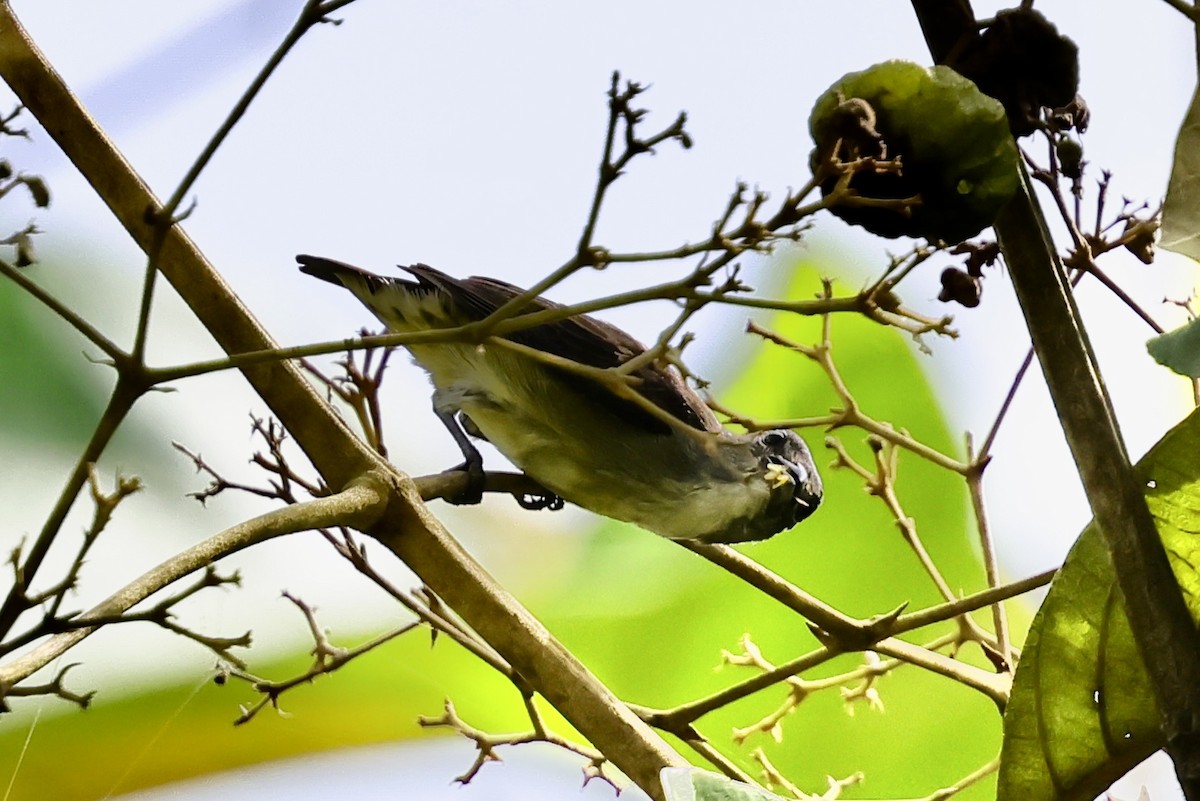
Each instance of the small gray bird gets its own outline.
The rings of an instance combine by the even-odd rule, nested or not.
[[[790,429],[737,435],[723,429],[709,408],[672,368],[652,363],[630,373],[635,389],[655,410],[614,392],[611,386],[496,341],[407,345],[415,361],[429,373],[434,389],[433,408],[461,448],[476,489],[468,502],[479,500],[483,460],[466,433],[487,440],[527,475],[563,499],[610,518],[630,522],[668,538],[728,543],[766,539],[810,516],[822,501],[822,483],[805,442]],[[302,272],[347,288],[394,333],[453,327],[481,320],[523,291],[517,287],[485,276],[458,280],[424,264],[404,268],[415,280],[380,276],[322,257],[298,255]],[[624,331],[587,315],[578,315],[502,335],[507,341],[594,368],[614,368],[644,352],[644,346]],[[562,307],[541,297],[529,301],[522,314]]]

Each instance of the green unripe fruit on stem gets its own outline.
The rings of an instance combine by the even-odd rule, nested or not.
[[[1064,176],[1076,181],[1082,177],[1083,157],[1083,147],[1077,140],[1064,136],[1056,144],[1056,151],[1061,172]]]
[[[865,169],[855,173],[849,187],[863,198],[898,199],[920,196],[920,202],[906,209],[835,205],[830,210],[838,217],[885,237],[911,236],[957,244],[988,227],[1019,186],[1018,157],[1002,104],[982,93],[972,82],[945,66],[927,68],[911,62],[893,60],[844,76],[818,98],[808,121],[815,146],[810,162],[814,172],[833,156],[844,162],[865,156],[901,162],[899,174]],[[825,196],[834,190],[839,176],[835,174],[821,183]],[[854,120],[868,121],[870,130],[849,131]]]

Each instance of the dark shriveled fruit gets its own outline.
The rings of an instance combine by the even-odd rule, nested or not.
[[[968,308],[975,308],[980,304],[982,289],[982,281],[980,277],[972,275],[956,267],[950,267],[945,269],[941,275],[941,281],[942,287],[937,299],[943,302],[956,302]]]
[[[1000,100],[1007,112],[1014,135],[1020,137],[1037,130],[1042,108],[1058,109],[1076,102],[1079,80],[1078,48],[1071,39],[1060,34],[1055,26],[1041,13],[1031,8],[1017,8],[998,11],[991,25],[962,48],[951,61],[951,66],[975,82],[983,92]],[[1082,119],[1082,129],[1086,127],[1086,118],[1077,117],[1076,121]]]
[[[901,160],[900,174],[881,174],[867,170],[857,173],[849,186],[863,198],[900,199],[920,195],[920,202],[907,213],[893,208],[832,207],[832,214],[884,237],[910,236],[955,243],[968,239],[990,225],[1001,207],[1012,197],[1018,185],[1017,153],[1002,106],[961,75],[944,66],[928,68],[907,61],[890,61],[842,77],[817,100],[808,122],[815,145],[810,166],[815,170],[834,153],[843,161],[866,155]],[[847,108],[860,109],[858,102],[867,104],[873,117],[869,131],[861,130],[858,142],[847,142]],[[836,186],[836,175],[821,184],[826,196]]]

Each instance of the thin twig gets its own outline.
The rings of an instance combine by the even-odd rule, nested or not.
[[[5,639],[19,616],[29,607],[27,591],[86,482],[92,465],[97,461],[141,393],[135,388],[131,388],[124,380],[124,374],[119,374],[117,383],[96,427],[36,537],[24,556],[18,579],[10,588],[0,608],[0,642]]]
[[[825,371],[842,405],[817,422],[832,429],[847,426],[860,428],[955,473],[964,474],[971,466],[943,454],[890,425],[877,421],[862,412],[840,374],[832,357],[832,343],[829,336],[828,319],[826,314],[823,329],[822,343],[816,346],[802,345],[765,328],[752,321],[747,326],[747,331],[812,359]],[[763,421],[737,416],[732,421],[754,430],[797,427],[794,421]],[[804,425],[813,425],[808,420]]]
[[[1184,0],[1164,0],[1168,5],[1192,21],[1197,22],[1200,18],[1196,7]]]
[[[297,606],[305,617],[314,643],[313,651],[314,661],[304,673],[283,681],[267,681],[244,671],[244,666],[228,667],[222,670],[220,678],[233,677],[248,682],[262,696],[257,703],[243,709],[242,714],[234,721],[234,725],[242,725],[249,722],[269,704],[278,710],[281,695],[296,687],[313,682],[317,677],[335,672],[345,665],[419,626],[419,622],[410,622],[383,633],[354,648],[344,648],[333,645],[324,629],[319,625],[313,608],[294,595],[284,592],[283,596]]]
[[[152,594],[183,577],[206,567],[216,560],[267,539],[312,528],[347,523],[369,528],[373,519],[387,506],[387,481],[369,474],[367,479],[336,495],[278,509],[231,527],[174,556],[118,590],[86,613],[74,619],[74,624],[86,624],[96,620],[103,621],[123,613]],[[52,637],[28,652],[0,666],[0,690],[11,687],[77,644],[96,630],[97,625],[75,629]]]
[[[845,652],[842,648],[826,645],[784,663],[773,670],[732,685],[709,696],[686,703],[668,710],[655,710],[634,706],[640,716],[648,722],[684,738],[688,736],[687,727],[705,714],[746,697],[823,663]],[[1010,584],[982,591],[961,599],[897,617],[882,636],[893,636],[956,618],[966,613],[992,605],[1041,587],[1049,583],[1057,572],[1050,570]],[[874,643],[866,643],[861,647],[868,648]]]
[[[994,541],[986,512],[982,481],[982,469],[968,474],[966,480],[971,500],[981,547],[987,582],[989,587],[998,587],[1001,583],[998,559]],[[997,603],[992,605],[996,647],[1004,666],[1010,669],[1014,667],[1008,623],[1004,603]],[[968,432],[966,442],[967,455],[970,461],[977,462],[972,437]]]

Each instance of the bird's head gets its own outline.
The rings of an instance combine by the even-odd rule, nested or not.
[[[796,525],[814,513],[824,497],[822,482],[807,445],[794,431],[780,429],[728,437],[724,441],[727,449],[725,458],[713,461],[727,466],[737,463],[736,475],[724,471],[722,480],[711,481],[701,503],[694,503],[697,519],[675,520],[682,534],[665,533],[666,535],[709,543],[735,543],[765,540]],[[707,521],[707,529],[697,523],[698,519]]]
[[[823,495],[822,482],[810,452],[804,440],[791,430],[781,429],[761,432],[755,435],[750,446],[758,461],[758,468],[761,478],[769,486],[768,517],[781,523],[781,529],[788,528],[810,516],[821,503]]]

